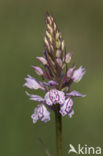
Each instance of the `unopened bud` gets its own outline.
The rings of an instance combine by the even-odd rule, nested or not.
[[[50,24],[52,24],[51,18],[48,16],[47,18]]]
[[[47,60],[45,58],[41,57],[36,57],[42,64],[46,65],[47,64]]]
[[[71,53],[67,53],[65,57],[65,62],[68,63],[71,61]]]
[[[53,31],[53,30],[49,24],[47,24],[47,27],[52,35]]]
[[[56,59],[58,64],[59,64],[60,67],[62,67],[62,60],[58,58]]]
[[[56,39],[57,41],[60,35],[58,31],[57,31],[56,35]]]
[[[56,24],[54,22],[54,31],[56,31]]]
[[[34,66],[32,66],[37,74],[39,75],[43,75],[43,71],[40,67]]]
[[[48,42],[46,37],[45,36],[44,41],[47,47],[49,46]]]
[[[64,43],[64,39],[62,42],[62,50],[64,50],[64,46],[65,44]]]
[[[75,68],[75,66],[71,68],[67,71],[67,77],[69,77],[69,79],[72,75]]]
[[[59,48],[60,48],[60,44],[61,45],[60,41],[57,41],[56,43],[56,47]]]
[[[62,52],[60,52],[62,51],[58,49],[56,52],[56,57],[60,58]]]
[[[50,32],[49,34],[47,30],[46,33],[46,34],[50,41],[51,42],[52,42],[52,38],[50,34]]]

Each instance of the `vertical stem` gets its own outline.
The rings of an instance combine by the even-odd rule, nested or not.
[[[59,110],[60,108],[58,104],[58,107],[56,111],[55,110],[55,114],[56,128],[56,146],[57,152],[57,156],[62,156],[62,118],[60,112],[59,114]]]

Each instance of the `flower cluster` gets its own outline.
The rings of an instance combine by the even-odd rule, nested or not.
[[[27,76],[29,77],[25,78],[26,81],[24,85],[30,89],[35,90],[39,89],[43,90],[45,94],[44,98],[40,97],[42,96],[30,94],[27,91],[26,93],[30,98],[30,100],[36,101],[40,104],[34,109],[34,113],[32,115],[33,123],[36,123],[38,119],[39,120],[46,122],[50,120],[50,113],[48,110],[58,111],[55,109],[59,109],[59,113],[63,116],[67,115],[71,118],[74,113],[73,107],[74,103],[73,101],[73,97],[82,97],[86,96],[78,92],[74,90],[75,91],[70,91],[70,87],[73,82],[79,82],[82,78],[85,73],[85,70],[81,65],[77,70],[75,65],[68,69],[68,64],[70,63],[72,55],[68,52],[66,52],[65,44],[63,39],[62,38],[61,34],[58,29],[53,17],[51,15],[47,14],[45,18],[46,26],[46,33],[44,39],[44,47],[45,49],[43,53],[44,57],[37,57],[37,60],[39,60],[43,66],[43,69],[37,66],[32,66],[35,71],[42,79],[42,81],[39,81],[29,75]],[[59,107],[56,106],[60,105],[59,106]]]

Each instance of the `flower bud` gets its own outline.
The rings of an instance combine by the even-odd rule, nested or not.
[[[67,53],[65,57],[65,62],[68,63],[71,61],[71,53]]]
[[[65,44],[64,43],[64,39],[62,42],[62,50],[64,50],[64,46]]]
[[[52,42],[52,38],[49,32],[47,31],[46,30],[46,34],[50,41],[51,42]]]
[[[46,65],[47,64],[47,60],[45,58],[41,57],[36,57],[42,64]]]
[[[49,49],[49,44],[46,37],[44,39],[45,44]]]
[[[56,59],[56,60],[60,67],[62,67],[62,60],[59,58]]]
[[[74,66],[68,70],[67,72],[67,76],[69,79],[72,75],[75,68],[75,66]]]
[[[60,35],[58,31],[57,30],[56,36],[56,40],[58,40]]]
[[[59,49],[61,45],[61,43],[58,39],[58,41],[56,41],[56,45],[57,49]]]
[[[60,58],[61,56],[61,52],[62,54],[61,50],[58,49],[56,52],[56,57]]]
[[[52,35],[53,31],[52,27],[48,24],[47,23],[47,27]]]
[[[34,66],[32,66],[37,74],[39,75],[43,75],[43,71],[40,67]]]

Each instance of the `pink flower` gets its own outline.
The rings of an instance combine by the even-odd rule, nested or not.
[[[60,67],[62,67],[62,60],[59,58],[56,59],[56,60]]]
[[[36,123],[38,119],[39,120],[40,120],[44,122],[48,122],[50,119],[50,113],[47,109],[43,104],[39,105],[34,109],[34,112],[31,117],[33,119],[33,123]]]
[[[60,110],[61,115],[64,116],[69,113],[72,108],[73,104],[73,100],[70,98],[69,97],[61,107]]]
[[[28,74],[28,78],[25,78],[26,82],[25,82],[24,86],[28,87],[30,89],[43,89],[44,91],[44,89],[41,85],[39,81],[38,81],[34,78],[29,75]]]
[[[77,70],[75,70],[73,74],[72,79],[74,82],[79,82],[82,78],[86,71],[85,72],[85,67],[84,69],[81,65]]]
[[[47,64],[47,60],[45,58],[41,57],[35,57],[44,65],[46,65]]]
[[[71,55],[72,57],[71,53],[68,52],[65,57],[65,62],[68,63],[71,61]]]
[[[37,74],[39,75],[43,75],[43,71],[40,67],[34,66],[32,66]]]
[[[50,90],[50,91],[46,93],[45,98],[46,104],[50,106],[54,105],[52,104],[58,104],[56,103],[61,104],[63,104],[65,101],[65,97],[64,92],[54,89]]]

